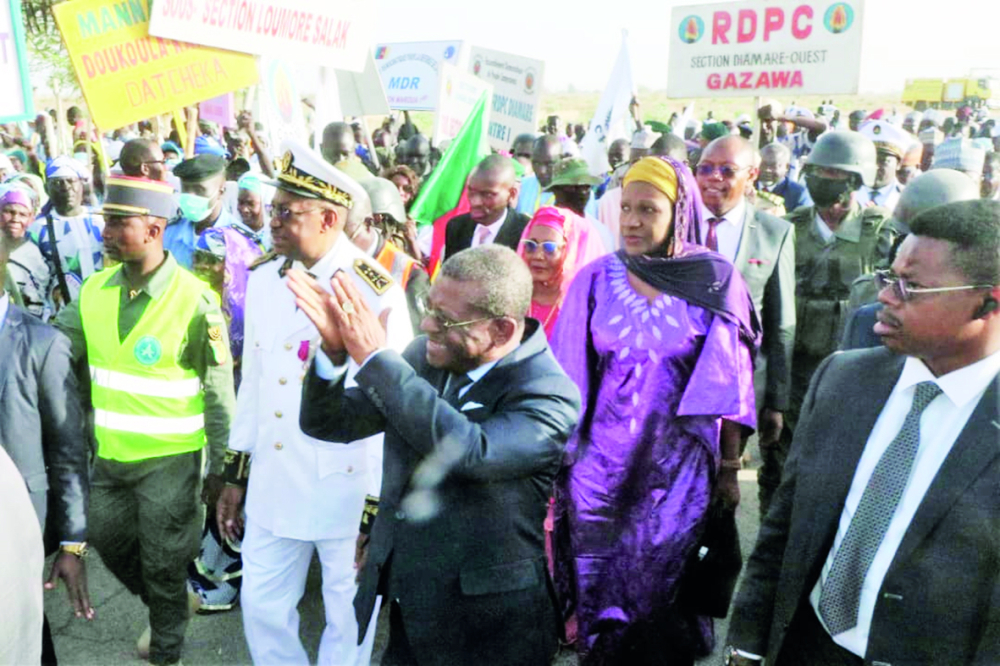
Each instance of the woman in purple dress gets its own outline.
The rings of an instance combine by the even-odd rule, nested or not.
[[[567,616],[575,611],[578,621],[577,647],[582,664],[691,664],[713,648],[712,622],[675,602],[686,564],[696,548],[713,499],[732,509],[738,502],[739,445],[744,430],[756,427],[751,365],[760,329],[746,285],[727,259],[687,241],[689,226],[698,223],[699,193],[688,168],[669,158],[648,157],[636,163],[624,178],[621,211],[622,250],[595,261],[577,274],[564,302],[552,346],[563,367],[576,382],[584,399],[579,428],[569,442],[556,487],[555,579]]]

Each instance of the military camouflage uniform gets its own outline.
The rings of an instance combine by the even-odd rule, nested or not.
[[[817,230],[815,206],[801,207],[786,217],[796,228],[796,300],[798,328],[793,359],[791,401],[785,422],[794,426],[812,374],[822,360],[837,349],[850,311],[849,304],[853,284],[859,277],[872,273],[875,269],[888,267],[888,259],[895,235],[894,228],[889,222],[890,212],[878,206],[863,207],[856,202],[828,243]]]

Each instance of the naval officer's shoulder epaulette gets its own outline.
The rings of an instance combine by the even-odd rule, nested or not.
[[[254,260],[249,266],[249,270],[255,270],[261,266],[269,263],[276,259],[279,255],[272,250],[265,253]]]
[[[368,284],[377,295],[382,295],[393,285],[393,279],[385,271],[380,269],[364,258],[357,258],[354,263],[354,269],[364,282]]]

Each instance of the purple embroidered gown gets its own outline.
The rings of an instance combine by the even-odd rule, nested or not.
[[[710,652],[713,642],[712,619],[687,614],[672,605],[683,569],[697,542],[713,490],[720,453],[720,416],[755,428],[752,359],[734,324],[703,308],[662,292],[652,303],[631,288],[623,262],[613,253],[580,270],[565,300],[552,346],[557,358],[582,391],[583,407],[580,424],[567,446],[564,464],[556,483],[555,580],[565,610],[575,609],[579,627],[577,645],[583,665],[630,663],[637,628],[662,644],[639,649],[676,651],[680,662]]]

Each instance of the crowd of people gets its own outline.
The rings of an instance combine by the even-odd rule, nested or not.
[[[716,649],[713,617],[731,616],[725,664],[993,664],[1000,639],[1000,456],[995,429],[1000,428],[1000,125],[982,110],[844,112],[827,102],[814,111],[765,99],[753,118],[645,121],[633,102],[634,133],[605,146],[609,170],[597,175],[579,151],[587,130],[551,116],[537,135],[524,134],[465,173],[462,203],[441,233],[410,214],[449,146],[434,146],[406,115],[388,118],[369,138],[360,123],[331,122],[312,145],[292,139],[273,147],[248,111],[229,129],[196,120],[161,138],[153,121],[96,137],[75,107],[67,119],[73,154],[55,154],[49,115],[0,135],[8,150],[0,159],[0,354],[0,465],[4,524],[17,548],[0,548],[0,588],[9,593],[0,628],[0,663],[58,663],[41,602],[40,559],[55,554],[45,587],[65,586],[76,617],[94,620],[84,558],[90,549],[150,613],[136,652],[152,664],[179,664],[191,615],[240,609],[249,653],[256,664],[307,664],[297,611],[313,556],[320,560],[325,618],[319,664],[370,664],[378,621],[389,623],[384,665],[549,664],[561,645],[572,645],[581,665],[691,665]],[[734,600],[740,566],[735,514],[753,433],[759,448],[760,536]],[[10,483],[9,456],[24,482]]]

